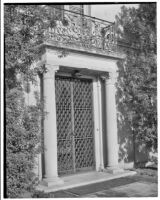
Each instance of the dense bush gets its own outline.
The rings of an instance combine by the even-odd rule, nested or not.
[[[6,99],[5,97],[6,105],[6,132],[5,130],[6,148],[5,150],[6,154],[6,175],[5,179],[6,183],[6,196],[10,198],[19,197],[27,190],[31,190],[36,182],[36,176],[33,172],[36,164],[35,159],[40,149],[40,133],[39,126],[40,112],[39,105],[33,106],[27,106],[25,103],[22,89],[24,86],[23,81],[17,77],[21,77],[29,83],[35,81],[35,77],[37,76],[37,72],[34,68],[32,64],[41,57],[42,49],[40,46],[43,40],[43,33],[44,29],[40,28],[38,21],[39,17],[43,15],[39,7],[35,5],[6,4],[4,7],[4,27],[5,49],[5,81]]]
[[[46,193],[42,191],[36,191],[32,194],[32,198],[54,198],[54,193],[50,192],[51,193]]]
[[[36,163],[35,159],[40,150],[40,140],[39,117],[40,115],[38,106],[26,106],[24,100],[22,91],[17,89],[11,89],[6,95],[6,175],[7,180],[6,184],[7,187],[6,196],[10,198],[16,197],[20,197],[22,193],[26,191],[30,191],[36,183],[36,176],[33,171],[34,167],[35,167]]]

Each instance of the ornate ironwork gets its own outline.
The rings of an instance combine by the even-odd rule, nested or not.
[[[56,45],[63,45],[71,47],[87,49],[88,51],[92,50],[103,53],[114,52],[116,51],[116,46],[115,25],[106,21],[95,18],[89,16],[83,15],[66,10],[59,10],[59,12],[63,12],[63,18],[56,19],[54,22],[54,26],[53,26],[47,30],[45,34],[48,42],[53,43]],[[53,8],[51,9],[55,9],[57,8]]]
[[[58,147],[58,171],[68,171],[73,170],[73,164],[72,166],[73,160],[72,140],[71,130],[72,132],[71,115],[71,93],[70,82],[68,79],[64,79],[56,78],[55,86],[56,88],[56,105],[57,125],[57,129],[58,135],[57,133]]]
[[[92,107],[92,85],[90,80],[84,80],[69,78],[60,77],[56,77],[56,95],[57,123],[58,155],[58,173],[60,174],[73,173],[80,170],[94,168],[94,143],[93,130]]]
[[[79,169],[83,167],[87,168],[88,167],[94,166],[94,159],[93,138],[93,130],[92,109],[92,88],[91,81],[87,80],[74,79],[73,90],[73,94],[74,114],[74,125],[75,145],[75,154],[76,168]]]

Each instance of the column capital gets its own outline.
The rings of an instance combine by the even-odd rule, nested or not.
[[[45,64],[44,77],[44,79],[51,79],[55,78],[55,73],[59,70],[59,66],[55,65]]]
[[[117,76],[116,72],[110,72],[109,71],[108,76],[102,76],[104,75],[101,76],[102,80],[104,80],[106,85],[110,85],[108,84],[113,85],[116,83],[117,77]]]

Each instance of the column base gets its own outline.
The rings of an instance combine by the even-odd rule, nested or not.
[[[117,166],[115,167],[107,167],[103,170],[108,173],[115,174],[123,173],[125,171]]]
[[[103,172],[104,171],[104,167],[100,166],[97,171],[99,172]]]
[[[47,187],[60,185],[64,184],[64,182],[61,178],[57,177],[53,177],[55,178],[44,178],[42,181],[42,185],[47,186]]]

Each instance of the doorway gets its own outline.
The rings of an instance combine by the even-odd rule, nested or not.
[[[57,127],[57,145],[58,153],[58,174],[61,175],[74,173],[82,171],[86,171],[95,169],[95,164],[94,141],[94,135],[93,112],[93,97],[92,79],[81,79],[65,77],[60,76],[56,76],[55,86],[56,92],[56,105]]]

